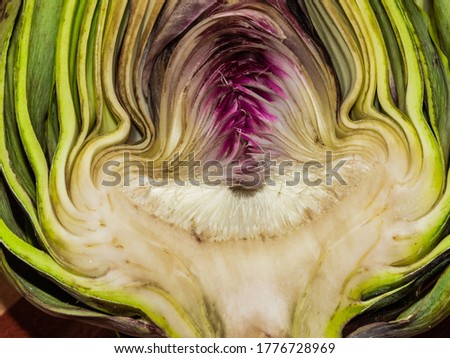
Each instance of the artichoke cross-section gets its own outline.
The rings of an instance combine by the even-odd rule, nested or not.
[[[201,0],[2,0],[0,8],[0,268],[23,296],[49,314],[80,320],[133,336],[204,337],[396,337],[417,335],[442,322],[450,314],[450,163],[450,46],[447,35],[450,22],[450,3],[446,0],[296,0],[205,1]]]

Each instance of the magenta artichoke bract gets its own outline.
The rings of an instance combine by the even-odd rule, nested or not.
[[[424,331],[446,318],[450,310],[449,163],[450,141],[450,87],[448,27],[450,20],[450,5],[446,0],[248,1],[5,0],[0,2],[0,150],[1,154],[0,211],[1,268],[22,294],[34,304],[52,314],[82,320],[136,336],[209,337],[279,337],[410,336]]]

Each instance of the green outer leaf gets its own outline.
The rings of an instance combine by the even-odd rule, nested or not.
[[[45,135],[45,141],[46,145],[45,148],[48,162],[50,163],[53,159],[55,153],[57,149],[57,145],[59,140],[59,131],[60,133],[58,118],[56,98],[56,93],[55,88],[53,88],[49,106],[48,116],[46,124]]]
[[[450,236],[445,237],[447,238],[441,240],[439,244],[427,255],[409,266],[393,268],[391,272],[381,273],[361,285],[351,294],[354,299],[359,299],[366,300],[374,298],[384,293],[405,285],[409,282],[417,277],[417,273],[423,270],[427,270],[430,262],[437,260],[449,250],[450,242]]]
[[[398,321],[407,320],[409,324],[408,326],[407,335],[412,335],[424,331],[430,327],[440,323],[447,316],[450,309],[450,266],[441,276],[431,291],[427,295],[401,314],[398,318]]]
[[[423,102],[426,85],[421,77],[421,55],[417,53],[415,41],[416,31],[405,11],[402,0],[382,0],[384,7],[396,32],[397,40],[404,57],[407,88],[406,86],[405,112],[414,127],[414,132],[420,140],[420,149],[412,151],[413,158],[419,155],[418,160],[413,160],[411,164],[417,170],[414,174],[416,179],[426,169],[436,173],[428,176],[429,183],[421,182],[428,188],[428,194],[415,199],[430,205],[443,202],[438,194],[449,188],[445,186],[446,176],[445,163],[439,141],[437,140],[427,119],[423,112]],[[416,243],[411,245],[410,255],[397,265],[407,265],[426,255],[439,240],[443,222],[448,218],[448,210],[443,214],[434,209],[429,212],[434,216],[435,222],[424,227],[422,232],[417,232]],[[381,99],[384,95],[382,90],[377,93]],[[387,105],[385,109],[391,107]]]
[[[62,300],[56,296],[54,291],[50,293],[43,289],[34,282],[26,277],[19,274],[9,263],[0,246],[0,267],[9,280],[24,297],[35,306],[47,313],[57,317],[75,319],[79,321],[110,329],[116,330],[132,336],[143,337],[159,337],[163,336],[163,332],[146,320],[118,315],[113,315],[107,314],[83,307],[78,303],[72,303],[67,300]],[[41,285],[45,278],[41,277],[37,283]]]
[[[113,290],[109,289],[107,283],[100,278],[93,278],[78,276],[67,270],[46,253],[28,244],[12,232],[6,225],[4,221],[0,219],[0,241],[7,250],[39,272],[53,281],[76,297],[94,307],[101,308],[108,312],[119,314],[121,312],[141,314],[147,317],[171,337],[177,337],[180,335],[171,328],[165,318],[153,312],[144,296],[134,295],[121,289]],[[181,315],[183,311],[179,306],[175,308]],[[159,295],[164,296],[164,292],[158,292]],[[189,320],[186,315],[183,320]],[[193,327],[195,333],[200,334]],[[164,298],[170,300],[170,296]],[[170,303],[176,306],[175,302]]]
[[[7,194],[7,189],[3,179],[0,175],[0,217],[16,235],[22,237],[26,237],[20,225],[16,221],[13,214]]]
[[[2,166],[8,168],[9,177],[13,177],[18,187],[20,186],[24,196],[31,202],[35,202],[35,187],[33,175],[30,169],[27,157],[23,149],[16,122],[14,99],[14,80],[13,76],[14,65],[14,61],[16,57],[19,33],[18,29],[22,26],[22,15],[16,23],[16,20],[21,2],[19,0],[6,2],[4,17],[0,23],[0,38],[1,54],[0,77],[0,161]],[[16,25],[15,31],[13,32],[15,21]],[[29,205],[30,209],[34,205]]]
[[[442,49],[448,59],[450,59],[450,35],[449,37],[450,29],[450,2],[447,0],[433,0],[433,7],[435,16],[435,20],[441,43]]]
[[[56,48],[56,37],[58,32],[59,22],[63,0],[37,0],[34,9],[32,26],[33,30],[31,34],[30,41],[29,58],[27,76],[27,88],[28,108],[35,133],[42,147],[46,147],[45,133],[46,121],[54,85],[54,64]]]
[[[51,252],[53,251],[49,241],[45,239],[37,212],[44,210],[52,210],[49,200],[48,189],[48,167],[44,153],[36,136],[31,122],[28,110],[27,89],[27,78],[29,47],[31,32],[32,17],[35,1],[29,0],[23,4],[22,11],[22,22],[20,27],[18,27],[18,44],[17,55],[15,60],[14,85],[15,94],[14,98],[16,118],[23,146],[36,178],[36,193],[39,200],[37,204],[30,203],[29,198],[25,196],[21,187],[15,176],[11,171],[8,165],[4,166],[4,171],[6,179],[11,188],[30,216],[39,237],[46,248]],[[53,221],[54,226],[58,227],[57,221]]]
[[[424,110],[429,120],[439,144],[446,163],[448,160],[450,145],[450,87],[448,63],[443,61],[438,50],[435,46],[429,31],[430,27],[425,14],[421,12],[412,2],[405,1],[404,4],[406,10],[410,17],[412,23],[410,27],[414,24],[414,30],[410,32],[413,34],[417,51],[421,61],[422,73],[422,77],[425,84],[427,106]]]
[[[393,321],[376,323],[363,327],[352,333],[351,337],[358,337],[362,338],[369,337],[408,337],[422,333],[443,321],[448,315],[450,308],[450,267],[445,270],[430,292],[403,312]]]
[[[391,85],[395,87],[396,104],[401,111],[405,111],[405,97],[406,85],[404,81],[405,76],[404,69],[404,64],[402,55],[396,39],[394,31],[380,0],[372,0],[371,3],[380,25],[381,30],[383,33],[383,37],[386,43],[386,49],[387,47],[393,77]]]
[[[37,215],[37,211],[35,205],[35,188],[28,171],[29,167],[22,146],[15,120],[14,104],[10,103],[14,101],[13,97],[14,93],[12,83],[13,74],[12,73],[13,66],[9,65],[8,77],[9,83],[5,77],[7,72],[5,69],[7,59],[13,63],[15,59],[20,30],[23,25],[23,21],[18,22],[12,46],[12,51],[8,51],[9,41],[20,6],[20,1],[9,1],[6,6],[7,18],[3,18],[0,24],[0,38],[2,51],[0,61],[0,88],[7,86],[7,91],[0,91],[0,159],[1,169],[12,191],[33,223],[37,233],[42,237],[42,232]],[[19,230],[19,226],[14,219],[11,210],[7,196],[7,190],[2,178],[2,186],[1,190],[2,200],[2,205],[0,217],[8,222],[11,228],[15,228],[15,232],[23,234],[23,238],[29,242],[35,243],[34,233],[30,234],[29,230]],[[27,222],[24,214],[23,223],[20,229],[28,229]],[[5,93],[6,92],[7,100],[5,104]]]

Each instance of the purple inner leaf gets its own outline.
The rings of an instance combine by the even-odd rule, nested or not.
[[[166,77],[167,104],[172,107],[181,97],[186,100],[186,106],[175,118],[186,119],[184,125],[201,157],[220,161],[225,164],[235,161],[251,163],[250,167],[267,156],[274,158],[287,155],[284,144],[295,141],[290,134],[292,130],[304,127],[313,130],[309,125],[290,121],[303,112],[300,103],[306,102],[313,91],[301,91],[305,84],[313,82],[320,88],[322,82],[321,68],[317,65],[309,42],[278,12],[277,7],[269,7],[248,2],[242,5],[217,7],[210,15],[202,19],[173,50],[175,54],[165,68],[170,75]],[[201,132],[201,136],[195,137],[197,129]]]
[[[286,75],[285,71],[274,64],[273,57],[269,53],[274,50],[267,45],[261,45],[261,34],[255,34],[255,30],[248,32],[248,30],[235,29],[232,35],[228,33],[216,39],[216,45],[202,69],[206,73],[211,75],[201,84],[213,89],[208,91],[199,91],[210,97],[203,101],[205,106],[213,106],[213,116],[212,120],[219,131],[221,149],[219,155],[223,158],[246,160],[264,152],[259,140],[271,131],[270,123],[278,120],[269,107],[278,99],[287,99],[286,94],[279,84]],[[204,111],[210,110],[204,107]]]

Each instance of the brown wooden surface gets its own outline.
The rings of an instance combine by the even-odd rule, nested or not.
[[[40,338],[79,338],[102,337],[117,337],[115,332],[74,321],[56,318],[48,315],[40,311],[23,299],[16,303],[5,313],[0,318],[0,337],[5,338],[12,338],[16,337],[27,338],[31,337]]]
[[[3,276],[0,271],[0,316],[10,307],[16,302],[19,300],[20,296],[18,292],[11,287],[4,276]]]

